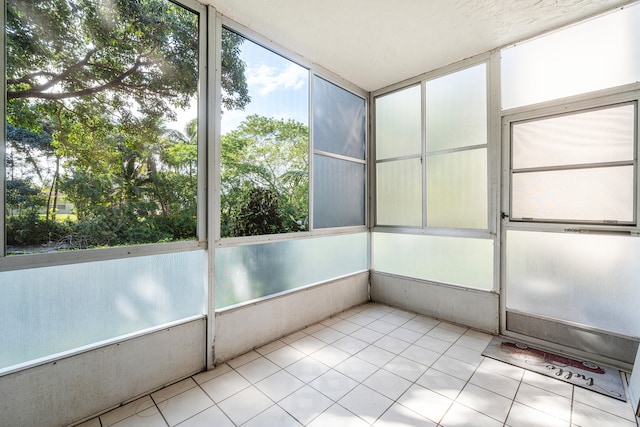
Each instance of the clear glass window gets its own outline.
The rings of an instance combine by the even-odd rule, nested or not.
[[[309,173],[308,158],[309,136],[308,120],[309,114],[309,71],[302,67],[228,29],[222,28],[222,77],[221,170],[221,237],[236,237],[305,231],[309,229]]]
[[[5,234],[8,254],[26,253],[195,239],[197,215],[198,145],[199,28],[200,15],[167,0],[148,2],[82,2],[73,0],[52,2],[10,0],[6,4],[5,42],[6,56],[5,78],[6,84]]]

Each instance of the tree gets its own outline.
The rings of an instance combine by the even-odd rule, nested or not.
[[[221,140],[221,228],[223,237],[302,231],[308,229],[308,127],[300,122],[251,115],[234,130],[223,136]]]
[[[108,228],[108,238],[85,238],[93,245],[139,243],[195,237],[195,220],[197,153],[197,134],[187,132],[187,139],[180,141],[170,138],[164,124],[176,119],[176,109],[187,107],[196,99],[199,75],[198,15],[168,0],[8,0],[6,8],[6,88],[8,133],[18,135],[10,139],[16,153],[35,153],[40,156],[38,162],[25,155],[23,163],[31,168],[26,174],[42,176],[32,187],[40,195],[48,193],[45,216],[47,223],[55,218],[56,196],[63,190],[79,212],[75,229],[93,232]],[[226,32],[223,38],[223,99],[226,105],[242,109],[250,100],[244,75],[244,63],[237,57],[243,38]],[[51,171],[45,178],[40,163],[48,158]],[[33,143],[38,138],[49,141],[35,151]],[[15,171],[15,159],[7,158],[8,170]],[[51,238],[50,233],[42,233],[42,242]],[[15,187],[28,191],[24,185]]]

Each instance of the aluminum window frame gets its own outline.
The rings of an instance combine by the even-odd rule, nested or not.
[[[213,196],[215,200],[213,213],[215,217],[213,226],[215,230],[211,246],[215,248],[248,245],[297,239],[305,239],[322,236],[360,233],[369,230],[370,207],[369,198],[369,184],[367,178],[369,174],[369,152],[370,148],[369,123],[369,93],[326,69],[312,62],[282,46],[270,40],[253,30],[223,15],[219,15],[218,26],[220,31],[225,28],[266,49],[308,70],[309,74],[309,108],[308,112],[309,142],[308,150],[309,174],[309,227],[308,231],[253,236],[221,237],[220,223],[221,195],[220,167],[219,156],[213,164],[215,179]],[[318,154],[348,160],[352,158],[322,151],[314,150],[313,131],[314,122],[313,118],[314,80],[315,76],[362,99],[365,104],[365,159],[353,159],[365,165],[365,225],[323,228],[315,228],[313,224],[313,192],[314,168],[313,155]],[[218,99],[213,106],[216,118],[216,125],[219,130],[222,108]],[[221,135],[218,131],[215,136],[214,151],[220,153]],[[217,80],[216,87],[221,86]],[[219,62],[220,54],[216,54]]]
[[[195,0],[166,0],[198,15],[198,35],[199,39],[198,54],[198,120],[197,203],[196,235],[194,239],[186,241],[162,242],[100,248],[94,248],[46,253],[35,253],[20,255],[6,255],[6,223],[5,219],[6,203],[5,196],[6,170],[5,166],[6,144],[6,125],[1,128],[0,155],[3,160],[0,164],[0,209],[3,213],[0,217],[0,272],[6,271],[98,261],[177,252],[200,250],[207,247],[207,166],[208,148],[207,127],[209,122],[207,105],[209,81],[207,72],[208,50],[213,38],[209,13],[209,7]],[[2,77],[2,90],[5,95],[1,97],[0,106],[3,112],[3,118],[6,113],[6,78]],[[4,28],[6,4],[2,3],[0,20]],[[6,63],[5,55],[1,55],[0,66],[4,74]],[[5,31],[1,32],[0,41],[3,51],[5,48]]]

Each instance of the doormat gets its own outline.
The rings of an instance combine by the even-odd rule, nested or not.
[[[482,355],[544,375],[618,399],[626,402],[626,395],[619,370],[587,361],[580,361],[531,347],[525,344],[501,337],[494,337],[484,351]]]

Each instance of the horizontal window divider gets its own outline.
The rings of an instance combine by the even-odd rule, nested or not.
[[[608,224],[596,223],[592,224],[584,223],[570,223],[565,220],[561,222],[537,222],[513,220],[508,222],[504,228],[508,231],[545,232],[566,233],[572,232],[567,230],[579,229],[599,232],[614,231],[614,232],[623,231],[629,232],[630,235],[640,235],[640,228],[632,224]]]
[[[214,248],[221,248],[252,245],[294,240],[310,239],[320,237],[338,236],[368,232],[369,230],[366,225],[359,226],[339,227],[323,229],[316,229],[312,231],[281,234],[276,234],[255,236],[237,237],[222,238],[215,241]]]
[[[484,230],[444,228],[419,228],[399,227],[378,225],[370,231],[374,233],[408,234],[417,235],[447,237],[467,238],[488,239],[492,240],[496,238],[496,234],[488,230]]]
[[[91,262],[104,261],[135,257],[157,255],[207,249],[207,241],[179,241],[177,242],[157,243],[127,246],[89,249],[83,249],[44,253],[32,253],[21,255],[12,255],[0,257],[0,272],[36,268]]]
[[[418,154],[414,154],[410,155],[396,157],[390,158],[380,159],[376,159],[376,163],[384,163],[388,162],[405,160],[416,159],[421,159],[423,154],[419,153]]]
[[[583,224],[587,225],[591,224],[595,225],[616,226],[633,226],[637,223],[634,221],[622,221],[609,219],[591,220],[570,220],[558,218],[545,218],[523,217],[512,217],[511,222],[532,223],[550,223],[571,225],[574,224]]]
[[[441,150],[431,151],[426,151],[426,156],[433,156],[458,152],[475,150],[480,149],[487,148],[488,145],[486,144],[481,144],[454,148]]]
[[[537,167],[516,169],[512,169],[513,174],[523,173],[556,171],[585,169],[604,168],[627,166],[635,166],[635,160],[624,160],[626,161],[607,162],[580,164],[563,165],[553,166]]]
[[[342,155],[334,153],[318,150],[313,150],[313,154],[321,155],[327,157],[329,157],[361,164],[365,164],[365,166],[367,162],[366,159],[361,159]]]

